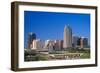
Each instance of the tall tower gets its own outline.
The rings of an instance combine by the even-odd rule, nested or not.
[[[65,25],[64,29],[64,33],[63,44],[63,48],[73,47],[72,46],[72,31],[70,27]]]
[[[83,48],[88,46],[88,40],[89,39],[82,37],[80,41],[80,47]]]
[[[33,40],[36,40],[36,34],[31,32],[31,33],[28,34],[28,49],[31,49],[32,48],[32,44]]]
[[[78,41],[80,41],[80,37],[76,36],[73,36],[72,39],[72,45],[73,47],[77,47],[80,42]]]
[[[80,46],[80,48],[88,47],[88,38],[80,37],[77,42],[78,42],[78,46]]]

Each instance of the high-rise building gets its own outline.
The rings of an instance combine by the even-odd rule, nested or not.
[[[49,45],[50,41],[51,40],[46,40],[45,42],[45,46],[43,46],[47,49]]]
[[[41,40],[38,40],[38,47],[39,45],[38,49],[40,50],[43,50],[45,47],[45,41]]]
[[[72,39],[72,45],[73,47],[77,47],[78,46],[78,42],[79,38],[78,36],[73,36]]]
[[[59,46],[60,50],[63,50],[63,40],[59,40]]]
[[[77,41],[77,46],[79,46],[80,48],[81,42],[81,37],[79,37]]]
[[[88,39],[86,38],[80,37],[78,40],[77,45],[81,48],[87,47],[88,45]]]
[[[44,45],[45,45],[44,41],[43,41],[39,39],[35,39],[37,40],[33,40],[32,45],[32,49],[43,50],[44,49]]]
[[[72,46],[72,30],[69,26],[65,26],[64,29],[64,33],[63,44],[63,48],[73,47]]]
[[[89,45],[88,42],[88,38],[84,38],[83,42],[85,43],[83,43],[85,48],[86,47]]]
[[[33,40],[32,45],[32,49],[37,49],[37,40]]]
[[[89,39],[85,38],[82,37],[80,41],[80,47],[83,48],[88,46],[88,40]]]
[[[48,47],[48,51],[51,52],[53,52],[54,51],[54,47],[52,46],[54,46],[52,42],[50,42]]]
[[[54,50],[62,50],[63,48],[63,40],[55,40],[54,43]]]
[[[54,41],[50,40],[46,40],[45,43],[45,49],[46,49],[50,52],[52,52],[54,49]]]
[[[54,40],[54,50],[59,50],[60,48],[59,44],[59,40]]]
[[[28,34],[28,49],[31,49],[32,48],[32,44],[33,40],[36,40],[36,34],[31,32],[31,33]]]

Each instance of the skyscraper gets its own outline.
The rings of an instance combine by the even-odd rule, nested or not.
[[[88,38],[84,38],[83,43],[85,48],[86,47],[88,46]]]
[[[63,40],[59,40],[59,46],[60,50],[63,50]]]
[[[33,40],[36,40],[36,34],[31,32],[31,33],[28,34],[28,49],[32,48],[32,44]]]
[[[54,43],[55,43],[54,47],[56,48],[53,49],[57,50],[60,50],[59,40],[55,40]]]
[[[63,48],[73,47],[72,46],[72,31],[70,27],[65,25],[64,29],[64,33],[63,44]]]
[[[81,38],[77,36],[73,36],[72,39],[72,45],[73,47],[77,47],[80,42],[78,41],[80,41],[79,38]]]
[[[81,48],[87,47],[88,45],[88,38],[81,37],[79,38],[77,43],[79,43],[77,45]]]
[[[83,48],[88,46],[88,39],[83,37],[82,36],[80,43],[81,43],[80,47]]]

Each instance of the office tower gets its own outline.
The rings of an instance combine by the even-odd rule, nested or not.
[[[51,40],[46,40],[45,43],[45,49],[47,49],[49,45],[50,41]]]
[[[42,41],[39,39],[35,40],[33,40],[32,45],[32,49],[37,49],[42,51],[44,48],[44,41]]]
[[[60,50],[63,50],[63,40],[59,40],[59,46]]]
[[[88,40],[89,39],[85,38],[82,37],[80,41],[80,45],[81,43],[80,47],[83,48],[87,47],[88,45]]]
[[[31,49],[32,48],[32,44],[33,40],[36,40],[36,34],[31,32],[31,33],[28,34],[28,49]]]
[[[37,49],[41,49],[41,40],[39,39],[36,40],[37,44],[36,42],[36,47]]]
[[[88,40],[89,39],[85,38],[82,37],[78,39],[78,46],[80,46],[80,48],[83,48],[88,46]]]
[[[37,49],[37,41],[35,40],[33,40],[32,45],[32,49],[35,49],[33,50]]]
[[[84,47],[88,47],[88,38],[84,38],[83,42],[84,46]]]
[[[73,47],[77,47],[78,46],[78,42],[79,38],[78,36],[73,36],[72,39],[72,45]]]
[[[63,40],[55,40],[54,43],[54,50],[62,50],[63,48]]]
[[[60,49],[59,40],[55,40],[54,43],[54,50],[59,50]]]
[[[81,37],[79,37],[77,41],[77,46],[80,47],[81,43]]]
[[[52,46],[54,46],[52,42],[50,42],[48,47],[48,51],[51,52],[53,52],[54,51],[54,47]]]
[[[50,52],[52,52],[54,49],[54,41],[50,40],[46,40],[45,43],[45,49],[46,49]]]
[[[72,46],[72,31],[70,27],[69,26],[65,26],[64,29],[64,33],[63,44],[63,48],[73,47]]]
[[[84,38],[81,38],[80,43],[80,48],[83,48],[84,46]]]

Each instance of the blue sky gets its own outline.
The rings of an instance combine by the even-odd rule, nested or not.
[[[56,12],[58,13],[54,12],[41,12],[37,11],[39,12],[35,11],[24,11],[24,43],[25,47],[27,45],[28,35],[29,32],[34,32],[36,35],[38,40],[39,39],[43,40],[52,39],[50,40],[59,39],[63,39],[63,35],[64,27],[65,25],[69,25],[72,29],[72,31],[73,35],[78,36],[80,36],[85,37],[89,39],[90,37],[90,14],[81,14],[77,13],[79,14],[73,13],[64,13]]]

